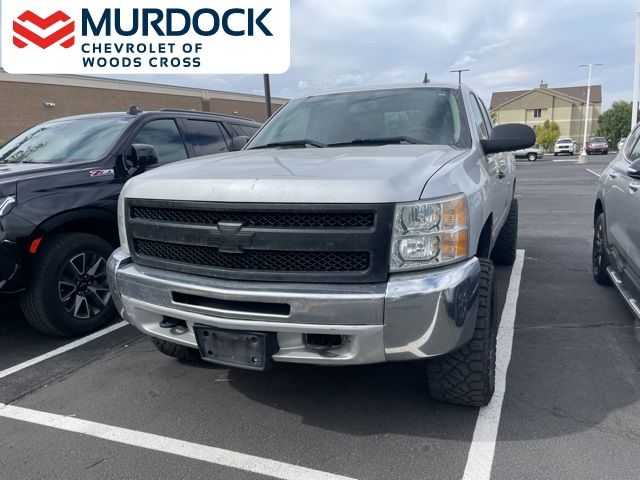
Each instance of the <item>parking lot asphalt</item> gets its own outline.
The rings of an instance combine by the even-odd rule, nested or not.
[[[4,299],[0,305],[0,404],[0,439],[0,479],[157,479],[161,478],[224,479],[282,478],[429,479],[489,478],[473,461],[492,462],[491,479],[640,479],[640,328],[614,289],[596,285],[590,273],[593,209],[597,179],[612,157],[590,157],[587,166],[547,157],[536,162],[518,162],[517,192],[520,205],[519,249],[524,250],[524,262],[517,297],[512,347],[496,440],[477,427],[484,420],[498,422],[492,411],[439,404],[428,397],[420,364],[393,364],[336,369],[286,365],[262,374],[204,364],[187,365],[165,357],[128,325],[3,377],[1,372],[67,344],[73,340],[44,337],[24,324],[14,299]],[[497,268],[500,314],[514,277],[511,267]]]

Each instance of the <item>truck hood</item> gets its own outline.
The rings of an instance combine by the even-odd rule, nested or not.
[[[366,147],[249,150],[194,159],[159,168],[134,178],[127,183],[123,191],[124,197],[175,200],[262,203],[389,203],[419,200],[427,181],[445,164],[465,151],[445,146],[415,145],[388,145]]]

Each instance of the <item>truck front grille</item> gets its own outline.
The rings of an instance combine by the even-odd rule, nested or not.
[[[388,276],[389,253],[394,209],[393,204],[370,204],[346,205],[342,204],[304,205],[280,204],[242,204],[134,199],[127,199],[125,204],[127,236],[133,261],[142,265],[186,273],[238,280],[267,281],[354,283],[384,282]]]
[[[214,226],[221,222],[236,222],[241,223],[246,227],[288,228],[371,228],[374,224],[375,215],[371,212],[257,212],[235,211],[213,211],[204,209],[166,208],[135,206],[131,208],[131,218],[161,222],[197,225],[209,225]]]
[[[135,252],[139,255],[192,265],[202,265],[224,269],[239,270],[249,270],[279,272],[353,272],[366,271],[369,267],[369,252],[311,252],[289,251],[248,251],[241,254],[221,253],[218,248],[178,244],[148,240],[134,239]]]

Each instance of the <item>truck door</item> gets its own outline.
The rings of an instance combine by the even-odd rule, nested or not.
[[[489,179],[489,187],[487,193],[488,200],[493,212],[494,226],[494,237],[498,234],[497,229],[505,220],[511,198],[510,185],[510,176],[508,154],[492,154],[484,156],[484,161],[482,165]],[[473,123],[475,123],[480,139],[488,139],[492,128],[490,121],[487,117],[486,113],[483,113],[483,106],[475,95],[471,93],[470,98],[472,109]]]
[[[636,289],[640,287],[640,180],[632,178],[627,171],[631,164],[640,158],[640,129],[638,128],[631,136],[624,150],[607,169],[607,174],[604,200],[605,216],[608,243],[613,248],[618,266],[635,285]]]

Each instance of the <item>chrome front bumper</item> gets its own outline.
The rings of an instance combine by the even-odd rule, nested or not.
[[[193,326],[197,324],[226,329],[277,333],[279,350],[273,357],[273,361],[330,365],[362,364],[421,359],[448,353],[469,341],[473,334],[478,303],[479,261],[474,258],[457,265],[424,272],[392,275],[388,282],[375,284],[297,284],[274,282],[252,282],[227,280],[191,275],[145,267],[132,263],[130,257],[121,249],[117,249],[108,262],[108,275],[114,301],[122,317],[147,335],[197,349]],[[176,302],[175,293],[227,302],[289,305],[289,314],[277,314],[189,304]],[[321,351],[306,343],[306,334],[341,335],[345,341],[338,347]],[[165,317],[184,320],[188,329],[163,329],[160,324]]]

